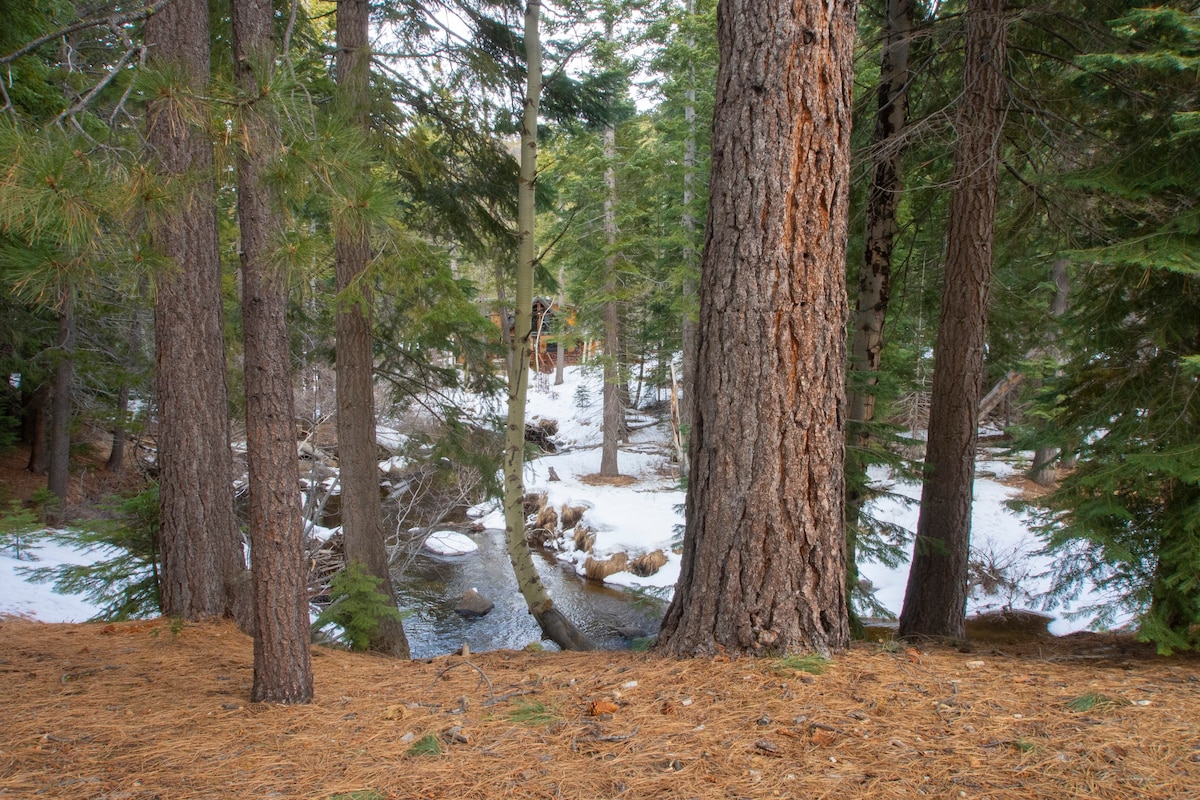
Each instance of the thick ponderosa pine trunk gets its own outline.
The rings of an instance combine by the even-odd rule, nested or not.
[[[545,636],[567,650],[590,650],[595,646],[554,605],[538,575],[525,535],[523,500],[524,428],[532,334],[532,294],[535,253],[535,185],[537,170],[537,120],[542,80],[539,29],[540,2],[529,0],[525,12],[525,37],[527,57],[527,81],[522,128],[518,196],[518,256],[515,302],[516,313],[509,355],[509,382],[504,465],[504,506],[506,530],[506,546],[522,596]]]
[[[942,303],[936,342],[933,385],[921,504],[913,556],[899,626],[899,635],[962,638],[964,632],[973,483],[984,360],[986,317],[991,276],[998,161],[998,144],[1005,115],[1006,24],[1003,0],[970,0],[966,15],[966,54],[962,93],[956,123],[958,138],[950,209]]]
[[[55,357],[54,387],[49,436],[49,461],[47,487],[62,503],[66,501],[69,472],[70,444],[70,428],[72,409],[72,386],[74,379],[74,357],[76,337],[74,313],[74,289],[69,284],[61,288],[58,315],[58,334]]]
[[[846,305],[844,272],[849,186],[849,146],[855,3],[803,0],[789,5],[730,0],[718,6],[719,65],[712,149],[712,173],[706,244],[702,261],[695,413],[691,439],[687,518],[681,573],[659,637],[659,648],[673,655],[754,654],[839,650],[850,644],[844,580],[843,425]]]
[[[370,256],[370,243],[365,222],[351,213],[335,234],[335,277],[339,298],[336,322],[337,435],[342,498],[341,513],[347,563],[358,562],[381,583],[379,587],[393,607],[397,604],[390,573],[381,508],[375,422],[370,286],[361,279]],[[342,111],[365,138],[369,136],[370,91],[369,3],[365,0],[339,0],[337,7],[337,88]],[[400,619],[382,619],[369,644],[370,649],[406,659],[410,655],[408,642]]]
[[[280,228],[272,194],[263,180],[268,162],[279,150],[279,133],[268,90],[273,66],[272,5],[270,0],[233,0],[232,21],[235,77],[244,97],[244,150],[237,160],[237,201],[241,248],[246,407],[250,505],[250,530],[255,609],[254,672],[251,699],[256,702],[307,703],[313,695],[309,624],[292,382],[286,315],[288,293],[285,273],[271,262],[271,252]]]
[[[249,577],[245,567],[243,542],[234,514],[220,270],[212,143],[205,112],[196,112],[192,99],[206,93],[210,72],[208,3],[203,0],[175,0],[146,20],[147,64],[172,76],[174,92],[157,95],[148,103],[146,138],[154,169],[172,188],[170,205],[147,220],[152,248],[169,261],[169,266],[156,274],[154,311],[157,415],[157,463],[159,475],[162,612],[189,620],[232,615],[245,630],[253,625]]]

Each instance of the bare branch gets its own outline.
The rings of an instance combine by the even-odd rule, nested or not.
[[[0,64],[8,64],[51,41],[78,31],[101,26],[119,26],[131,22],[146,19],[166,7],[173,0],[155,0],[155,1],[134,11],[103,16],[99,15],[83,19],[33,40],[9,54],[0,57]]]
[[[145,46],[135,46],[132,50],[127,50],[115,66],[109,71],[107,75],[82,97],[57,117],[55,122],[60,123],[67,117],[72,116],[85,108],[104,88],[110,84],[132,59],[135,53],[139,55],[139,63],[145,51]]]

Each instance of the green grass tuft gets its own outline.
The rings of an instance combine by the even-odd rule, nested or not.
[[[778,672],[802,672],[814,675],[821,675],[832,661],[817,654],[809,654],[805,655],[789,655],[774,661],[774,669]]]
[[[407,750],[406,755],[414,757],[423,756],[433,756],[441,754],[441,744],[435,734],[429,733],[418,739]]]
[[[508,712],[505,716],[511,721],[528,725],[549,725],[559,721],[559,716],[555,711],[539,701],[518,701]]]
[[[1074,711],[1083,712],[1090,711],[1099,707],[1109,707],[1123,705],[1129,705],[1128,701],[1110,697],[1099,693],[1091,692],[1070,700],[1067,704],[1068,708]]]

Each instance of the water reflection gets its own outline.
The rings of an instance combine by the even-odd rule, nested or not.
[[[541,640],[541,633],[518,590],[505,547],[503,530],[490,529],[470,536],[479,546],[479,550],[469,555],[448,557],[422,551],[395,583],[400,607],[408,613],[404,623],[414,659],[445,654],[459,649],[465,641],[471,650],[516,649]],[[602,649],[628,648],[628,640],[616,632],[617,628],[630,626],[656,632],[663,608],[636,603],[628,593],[581,579],[568,567],[535,549],[534,558],[539,574],[556,606]],[[489,614],[481,618],[464,618],[454,611],[463,593],[473,587],[496,605]],[[548,641],[542,643],[549,648],[555,647]]]

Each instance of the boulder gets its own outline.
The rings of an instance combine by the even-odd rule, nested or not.
[[[1018,642],[1052,636],[1047,628],[1054,618],[1036,611],[1020,609],[1003,609],[984,612],[965,620],[965,631],[968,639],[1001,642]]]
[[[652,634],[648,631],[640,627],[634,626],[621,626],[615,628],[615,632],[624,638],[631,641],[637,639],[644,639],[649,638]]]
[[[476,589],[471,588],[463,594],[455,610],[459,614],[465,617],[483,617],[494,608],[494,603],[481,595]]]

